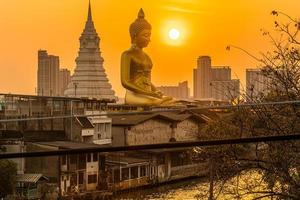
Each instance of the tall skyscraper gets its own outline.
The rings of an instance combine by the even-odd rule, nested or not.
[[[157,87],[157,89],[158,89],[164,93],[165,95],[173,97],[179,99],[187,99],[189,98],[189,94],[188,81],[183,81],[178,84],[178,86],[165,86]]]
[[[269,78],[263,75],[261,71],[261,69],[246,69],[246,99],[249,100],[250,100],[254,98],[258,98],[268,92],[268,84],[270,84],[270,82]]]
[[[100,39],[96,31],[92,18],[91,7],[89,3],[88,11],[88,15],[85,27],[80,37],[80,47],[78,55],[76,59],[76,67],[74,73],[68,86],[64,93],[66,96],[73,97],[84,97],[91,98],[112,100],[113,101],[117,99],[110,83],[103,67],[103,59],[100,52],[99,45]]]
[[[59,72],[59,94],[60,96],[64,96],[64,92],[67,88],[68,84],[70,83],[71,79],[70,71],[67,69],[60,69]]]
[[[225,101],[234,99],[238,97],[240,93],[239,92],[240,89],[239,84],[239,80],[231,80],[231,68],[228,66],[211,66],[211,58],[208,56],[200,56],[197,61],[197,67],[194,71],[194,98],[199,99],[206,99],[210,98],[218,100],[222,100]]]
[[[37,94],[41,96],[58,96],[59,94],[59,86],[58,82],[59,78],[59,56],[49,55],[48,54],[46,50],[39,50],[38,53],[38,62],[37,83]]]
[[[194,79],[194,97],[197,98],[210,98],[211,96],[211,92],[208,88],[210,87],[211,77],[211,58],[208,56],[200,56],[197,61],[197,69],[194,69],[194,75],[193,73]]]

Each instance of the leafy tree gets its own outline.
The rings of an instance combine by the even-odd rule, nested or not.
[[[258,61],[262,70],[262,74],[267,78],[267,90],[254,98],[244,97],[252,103],[286,101],[286,104],[270,105],[262,104],[250,107],[238,107],[232,110],[232,114],[221,120],[207,125],[202,131],[203,136],[209,138],[217,139],[258,136],[299,134],[300,126],[300,109],[298,101],[300,98],[300,40],[299,35],[300,25],[300,21],[289,16],[284,13],[276,11],[271,11],[275,18],[284,17],[274,21],[275,28],[279,36],[278,39],[267,31],[262,31],[263,35],[269,38],[273,46],[273,50],[262,54],[260,59],[238,47],[230,46],[240,49]],[[211,160],[211,167],[209,199],[217,198],[219,193],[230,194],[231,198],[238,199],[249,197],[256,199],[268,198],[273,199],[300,199],[300,141],[284,141],[280,142],[269,142],[246,145],[236,145],[208,148],[200,151]],[[214,187],[213,181],[219,187]],[[280,21],[288,21],[283,23]]]

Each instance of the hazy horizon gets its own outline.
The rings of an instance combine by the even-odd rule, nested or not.
[[[192,94],[193,76],[193,70],[196,66],[196,59],[203,54],[211,56],[213,66],[221,65],[230,66],[232,70],[232,78],[239,78],[244,86],[246,68],[255,68],[257,63],[241,51],[234,49],[226,52],[226,47],[229,43],[244,48],[256,56],[270,48],[270,42],[259,32],[262,28],[273,32],[274,16],[270,16],[271,10],[279,10],[288,14],[296,19],[300,2],[295,0],[282,1],[278,0],[266,0],[262,2],[257,0],[247,1],[230,0],[225,2],[204,0],[203,1],[193,0],[186,1],[172,0],[151,1],[147,0],[121,2],[116,0],[104,1],[91,0],[93,20],[98,34],[101,38],[100,47],[104,61],[104,67],[114,90],[119,97],[123,97],[124,91],[120,83],[120,54],[130,47],[129,26],[136,18],[139,8],[143,8],[147,19],[152,25],[152,35],[151,42],[145,50],[151,57],[154,64],[152,72],[152,78],[155,85],[176,85],[180,82],[187,80]],[[35,94],[37,71],[37,51],[44,48],[50,54],[60,56],[60,67],[73,71],[76,65],[75,61],[79,47],[79,38],[84,26],[87,16],[88,0],[43,0],[39,1],[33,0],[7,0],[2,2],[0,9],[1,42],[0,55],[0,93],[9,93]],[[168,31],[172,28],[178,29],[181,35],[175,42],[168,37]]]

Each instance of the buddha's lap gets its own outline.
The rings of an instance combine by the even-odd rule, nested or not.
[[[162,103],[162,99],[142,94],[140,94],[133,92],[129,90],[126,91],[125,99],[125,103],[130,104],[141,104],[145,105],[150,104],[150,105]]]

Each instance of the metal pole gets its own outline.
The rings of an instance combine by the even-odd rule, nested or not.
[[[71,100],[70,111],[70,116],[71,114],[70,121],[71,119],[70,124],[70,139],[72,142],[72,128],[73,114],[73,100]]]
[[[74,82],[73,85],[74,83],[74,94],[75,98],[77,95],[76,90],[77,92],[77,87],[78,83]]]

